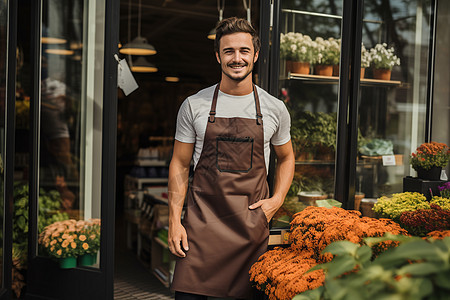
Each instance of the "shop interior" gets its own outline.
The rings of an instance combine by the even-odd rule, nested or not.
[[[213,51],[213,39],[207,37],[220,18],[235,16],[246,18],[249,11],[253,25],[259,26],[259,1],[237,0],[222,1],[200,0],[153,0],[141,1],[122,0],[120,4],[120,28],[119,39],[124,49],[140,34],[157,53],[144,56],[131,55],[120,53],[120,59],[127,59],[139,88],[127,96],[119,88],[118,93],[118,102],[116,208],[116,241],[121,235],[127,240],[126,255],[132,253],[149,272],[158,279],[154,284],[167,289],[171,274],[167,247],[163,237],[167,232],[167,176],[175,129],[178,108],[185,98],[208,86],[215,84],[220,78],[220,70]],[[133,71],[143,59],[149,68],[144,72]],[[121,266],[126,267],[118,261],[116,268],[119,274]]]

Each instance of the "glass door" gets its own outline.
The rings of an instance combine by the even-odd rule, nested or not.
[[[35,298],[74,299],[113,299],[113,264],[115,152],[117,89],[117,62],[114,58],[118,44],[118,1],[94,1],[80,0],[70,1],[42,0],[32,4],[33,29],[31,48],[33,55],[30,67],[33,71],[31,97],[24,97],[23,102],[28,100],[32,118],[24,127],[32,138],[29,164],[22,173],[22,188],[28,192],[30,207],[29,230],[27,238],[28,264],[26,297]]]
[[[387,1],[365,0],[362,31],[362,42],[364,46],[361,56],[361,67],[365,68],[365,74],[360,83],[358,98],[358,149],[356,175],[356,195],[374,203],[378,197],[403,192],[403,177],[416,174],[409,165],[409,156],[425,139],[429,63],[431,16],[431,0]]]
[[[278,27],[279,34],[274,44],[279,44],[279,64],[277,72],[278,76],[272,85],[277,88],[271,90],[280,99],[284,101],[291,115],[291,139],[294,150],[296,163],[294,179],[283,206],[276,214],[273,221],[273,227],[287,227],[294,214],[308,206],[318,203],[336,204],[337,200],[333,202],[335,186],[335,169],[337,121],[338,109],[340,48],[341,40],[341,26],[343,7],[343,1],[332,1],[333,6],[327,1],[316,0],[312,1],[292,1],[284,0],[279,2]]]
[[[16,46],[16,16],[17,2],[2,0],[0,3],[0,192],[0,299],[11,299],[13,295],[17,296],[18,289],[14,285],[15,279],[20,275],[19,271],[18,258],[20,254],[13,245],[12,218],[13,171],[14,149],[14,124],[15,70],[16,62],[15,58]]]

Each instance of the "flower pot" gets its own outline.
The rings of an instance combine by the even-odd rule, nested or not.
[[[421,168],[419,168],[416,170],[418,175],[418,178],[425,180],[435,181],[439,181],[440,179],[442,168],[443,167],[437,167],[435,166],[428,170]]]
[[[360,75],[360,79],[363,79],[365,75],[365,68],[361,68]]]
[[[293,73],[302,74],[309,74],[310,72],[310,65],[309,63],[301,62],[292,62],[292,71]]]
[[[333,65],[333,71],[332,75],[335,76],[339,76],[340,72],[340,66],[338,65]]]
[[[331,65],[316,65],[314,69],[315,75],[326,76],[332,76],[333,74],[333,66]]]
[[[358,192],[355,194],[354,201],[354,210],[359,211],[360,209],[361,202],[362,200],[365,196],[365,194],[363,193]]]
[[[293,72],[293,61],[287,60],[286,61],[286,74],[290,73],[288,72]]]
[[[391,70],[387,69],[373,69],[373,75],[374,79],[386,80],[390,80],[391,76]]]
[[[317,206],[316,204],[316,200],[324,200],[328,198],[328,195],[324,194],[319,191],[305,191],[299,193],[299,200],[306,205],[311,206]]]
[[[81,266],[90,266],[96,263],[97,258],[97,254],[84,254],[80,256],[79,256],[77,260],[78,265]]]
[[[77,265],[77,259],[74,257],[69,257],[65,258],[62,258],[58,259],[59,267],[62,269],[68,269],[75,268]]]

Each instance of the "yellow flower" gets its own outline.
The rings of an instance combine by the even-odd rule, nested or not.
[[[69,241],[65,240],[64,240],[61,245],[64,249],[65,248],[69,245]]]
[[[53,245],[57,243],[57,241],[56,240],[52,240],[50,243],[50,245]]]
[[[73,250],[74,249],[76,248],[76,243],[75,242],[71,242],[71,246]]]
[[[91,240],[95,239],[96,237],[95,233],[94,235],[93,233],[90,237]]]
[[[70,236],[66,233],[65,232],[62,236],[63,239],[68,239],[69,237]]]
[[[50,248],[50,251],[52,251],[52,253],[55,249],[55,247],[53,246]]]
[[[84,235],[80,235],[79,238],[79,240],[83,242],[84,241],[86,240],[86,236]]]
[[[86,243],[83,243],[82,246],[84,250],[87,250],[89,247],[90,246]]]
[[[62,250],[60,248],[57,252],[57,255],[61,255],[62,254]]]
[[[73,239],[76,239],[77,237],[76,233],[75,235],[74,233],[72,236]]]

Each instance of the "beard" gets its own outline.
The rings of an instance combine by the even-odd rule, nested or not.
[[[224,74],[230,79],[237,82],[240,82],[247,78],[252,72],[254,67],[254,65],[253,63],[249,65],[248,63],[243,63],[239,64],[229,64],[225,67],[222,66],[222,63],[221,65],[222,73]],[[234,74],[230,72],[227,72],[234,66],[248,66],[248,69],[246,73],[242,74]]]

